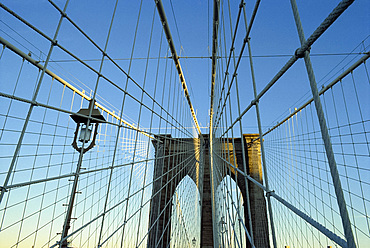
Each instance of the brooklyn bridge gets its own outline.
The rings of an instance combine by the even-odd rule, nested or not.
[[[370,247],[370,79],[367,61],[370,55],[370,2],[361,0],[326,1],[196,0],[78,1],[62,0],[22,1],[0,0],[0,248],[15,247],[236,247],[260,248],[297,247]]]

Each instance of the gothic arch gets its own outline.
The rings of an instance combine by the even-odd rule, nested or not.
[[[192,180],[199,190],[200,174],[200,166],[198,152],[193,152],[200,147],[199,146],[196,139],[184,138],[172,138],[171,135],[160,135],[152,142],[155,149],[155,155],[156,159],[154,164],[153,185],[152,193],[153,197],[150,204],[149,230],[148,243],[148,247],[156,247],[156,245],[160,243],[159,247],[167,247],[170,241],[171,227],[171,218],[172,208],[171,199],[176,189],[187,175]]]
[[[171,207],[170,200],[176,188],[185,176],[189,176],[197,186],[202,198],[201,206],[202,210],[201,225],[201,247],[214,247],[214,238],[212,218],[211,185],[209,154],[209,135],[202,135],[200,139],[180,138],[172,138],[171,135],[159,135],[153,142],[156,158],[154,166],[153,185],[153,197],[150,204],[148,247],[154,247],[160,242],[159,247],[167,247],[170,241],[171,211]],[[259,141],[254,140],[259,136],[256,134],[246,134],[241,138],[235,138],[222,143],[224,147],[219,152],[222,156],[223,160],[218,158],[219,162],[226,163],[229,168],[220,173],[220,178],[219,182],[227,175],[231,177],[237,184],[242,193],[244,201],[244,223],[248,223],[251,218],[254,240],[255,247],[269,247],[268,227],[267,218],[266,203],[263,190],[254,184],[249,182],[247,191],[245,180],[241,173],[238,173],[229,163],[236,166],[239,170],[249,175],[262,184],[262,171],[260,155],[260,146]],[[243,159],[242,142],[244,142],[244,146],[246,158],[246,165],[247,171],[244,172]],[[246,204],[248,198],[246,193],[249,192],[249,202],[251,210],[251,215],[249,216]],[[248,243],[245,247],[250,247]]]

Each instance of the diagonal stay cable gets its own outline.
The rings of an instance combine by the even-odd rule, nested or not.
[[[369,52],[357,61],[345,71],[330,83],[325,87],[319,91],[319,95],[321,95],[331,88],[337,83],[341,81],[341,80],[349,74],[355,69],[362,64],[366,62],[366,61],[370,56],[370,52]],[[282,125],[282,124],[307,106],[311,103],[313,102],[313,98],[309,100],[300,107],[298,108],[281,121],[274,126],[262,135],[264,136],[271,132],[275,129]],[[260,138],[256,138],[257,141]]]
[[[175,64],[177,71],[179,75],[182,87],[187,101],[190,108],[194,123],[199,134],[201,134],[201,132],[197,119],[194,109],[192,105],[190,97],[185,80],[184,76],[178,57],[174,43],[172,37],[166,16],[163,5],[161,0],[155,0],[156,7],[162,23],[169,45],[172,54],[172,58]]]
[[[139,103],[139,100],[134,97],[104,75],[100,73],[74,54],[57,42],[53,45],[56,46],[82,64],[90,70],[101,77],[108,82],[118,89],[126,94]],[[104,53],[105,57],[109,59],[120,71],[142,91],[153,101],[166,113],[170,115],[150,94],[146,91],[124,70],[106,53]],[[23,18],[7,7],[4,4],[0,3],[0,7],[9,13],[29,27],[46,39],[51,42],[54,40],[48,36],[40,30],[38,29]],[[72,23],[86,38],[90,40],[90,39],[77,25]],[[57,10],[68,20],[72,20],[67,16],[68,15],[59,9]],[[103,52],[104,50],[96,45],[99,51]],[[175,121],[179,126],[184,127],[178,122],[175,118]],[[183,128],[185,130],[190,134],[191,134],[187,129]],[[33,65],[37,66],[38,62]],[[148,106],[144,105],[149,110]],[[26,58],[28,56],[21,56]],[[36,62],[38,61],[33,61]]]
[[[353,0],[344,0],[338,4],[334,9],[311,35],[302,46],[295,51],[295,53],[286,63],[281,69],[273,78],[251,102],[244,110],[235,120],[231,125],[221,136],[221,137],[225,135],[225,133],[229,131],[251,108],[283,75],[298,59],[303,57],[304,53],[309,50],[311,46],[334,22],[346,9],[351,3],[352,5]],[[247,36],[243,43],[244,44],[240,54],[242,54],[244,48],[248,38]],[[238,66],[241,58],[239,55],[239,59],[235,71],[236,73]]]
[[[226,100],[225,98],[224,103],[220,111],[221,112],[226,105],[226,101],[230,94],[231,87],[237,75],[237,71],[241,60],[243,56],[242,55],[244,51],[246,44],[247,43],[249,39],[249,35],[257,13],[259,7],[260,1],[261,0],[257,0],[259,1],[256,1],[254,9],[251,18],[250,22],[247,28],[246,33],[238,58],[237,63],[236,61],[234,72],[233,72],[230,84],[228,91],[226,95]],[[225,74],[225,78],[229,75],[228,71],[228,67],[230,64],[231,57],[232,53],[234,50],[233,46],[230,50],[230,54],[229,56],[228,63]],[[241,12],[241,9],[244,7],[243,0],[239,7]],[[220,117],[219,117],[215,126],[217,127],[220,120]],[[233,125],[232,126],[236,124],[237,120],[233,123]],[[226,132],[228,131],[227,129]]]

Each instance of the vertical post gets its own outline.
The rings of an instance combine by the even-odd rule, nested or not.
[[[70,223],[72,215],[72,211],[74,203],[76,193],[80,170],[81,170],[81,166],[84,152],[83,151],[84,141],[79,156],[79,158],[76,170],[76,174],[73,183],[70,199],[65,220],[63,227],[60,244],[60,247],[64,248],[68,248],[68,243],[67,239],[68,233],[70,227]],[[78,132],[78,130],[75,131]]]
[[[336,195],[341,218],[344,231],[347,242],[348,248],[352,248],[356,247],[351,227],[351,224],[348,213],[339,175],[329,134],[323,110],[320,99],[312,64],[310,60],[309,52],[305,51],[303,55],[308,76],[318,118],[321,131],[322,138],[324,143],[326,154],[328,161],[331,174]],[[296,2],[295,0],[290,0],[298,33],[301,45],[303,45],[306,41]]]

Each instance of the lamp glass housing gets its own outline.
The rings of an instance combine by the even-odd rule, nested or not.
[[[223,233],[225,233],[227,231],[226,226],[227,223],[224,221],[224,217],[221,217],[221,219],[219,223],[220,232]]]
[[[86,124],[83,124],[80,131],[79,141],[82,142],[87,143],[90,139],[92,131],[92,125],[91,125],[87,127]]]

